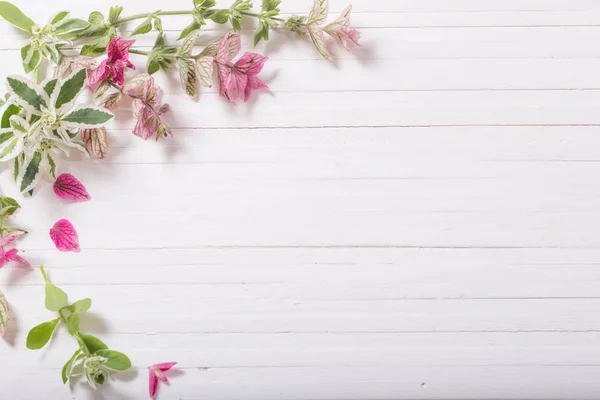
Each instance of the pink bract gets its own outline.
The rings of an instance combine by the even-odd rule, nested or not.
[[[161,137],[172,137],[172,132],[169,126],[163,122],[161,116],[168,112],[170,108],[168,104],[160,105],[161,89],[155,83],[153,78],[148,75],[140,75],[127,84],[124,91],[133,99],[133,108],[134,116],[137,120],[133,133],[145,140],[155,135],[157,140]]]
[[[129,49],[136,40],[124,40],[117,36],[111,40],[108,46],[108,58],[101,63],[95,70],[91,71],[88,77],[88,86],[92,87],[101,82],[109,78],[112,82],[122,88],[124,84],[124,72],[126,67],[136,70],[135,65],[129,61]]]
[[[14,262],[21,266],[28,268],[32,268],[31,264],[25,259],[18,255],[19,250],[13,248],[9,250],[5,250],[4,246],[8,246],[13,244],[17,238],[25,232],[19,231],[14,231],[5,235],[0,241],[0,269],[9,262]]]
[[[350,4],[341,14],[339,18],[327,25],[323,27],[323,31],[324,31],[337,40],[343,44],[346,49],[348,48],[348,39],[350,39],[354,44],[359,45],[358,41],[360,36],[359,32],[353,29],[350,29],[350,16],[352,7]]]
[[[239,52],[240,46],[239,34],[228,33],[223,39],[217,53],[216,60],[218,70],[219,82],[219,94],[234,103],[238,98],[242,98],[247,102],[253,89],[268,88],[268,86],[257,77],[268,58],[257,53],[247,52],[234,64],[231,62],[234,56]]]
[[[60,198],[72,200],[77,201],[86,201],[91,199],[91,197],[87,191],[84,185],[76,178],[72,174],[64,173],[59,175],[55,182],[53,186],[54,193]]]
[[[159,380],[161,381],[168,382],[167,378],[163,372],[170,370],[178,362],[168,362],[166,363],[162,363],[156,364],[149,366],[149,394],[151,398],[155,397]]]
[[[74,227],[67,219],[62,219],[56,222],[49,232],[50,236],[56,247],[60,251],[69,252],[67,251],[76,252],[80,251],[77,233]]]

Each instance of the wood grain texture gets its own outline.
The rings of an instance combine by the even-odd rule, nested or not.
[[[174,141],[144,142],[129,133],[134,123],[127,104],[110,127],[109,157],[101,162],[64,161],[59,167],[84,181],[93,198],[89,203],[66,204],[53,196],[49,181],[30,199],[19,198],[6,170],[0,176],[2,191],[23,201],[17,223],[32,232],[20,244],[31,262],[45,264],[53,280],[75,299],[90,295],[95,304],[81,326],[130,355],[135,367],[95,394],[79,382],[69,389],[60,383],[60,368],[73,352],[73,340],[62,330],[48,350],[25,351],[25,332],[50,315],[44,308],[41,275],[4,267],[0,283],[15,315],[9,341],[0,344],[0,399],[147,399],[147,365],[158,362],[179,361],[179,372],[160,391],[160,399],[328,400],[347,399],[596,399],[600,397],[600,117],[600,2],[593,0],[354,0],[353,25],[361,31],[363,46],[349,53],[337,47],[335,64],[320,59],[308,41],[279,32],[257,49],[271,57],[262,74],[271,88],[236,108],[219,99],[215,88],[203,90],[197,103],[184,97],[174,76],[157,75],[173,111]],[[70,218],[80,234],[82,253],[69,255],[54,250],[46,230],[59,218]],[[5,23],[0,23],[0,77],[19,71],[21,36]],[[92,11],[87,1],[59,0],[50,3],[23,0],[18,4],[40,22],[64,8],[81,17]],[[123,4],[128,15],[155,9],[187,9],[189,0],[129,0]],[[189,21],[184,16],[163,21],[170,42]],[[284,14],[307,13],[310,0],[283,0]],[[223,28],[210,23],[202,40],[209,42],[223,33]],[[345,7],[343,0],[330,0],[332,17]],[[252,24],[243,32],[243,48],[250,49]],[[148,49],[154,38],[138,37],[137,48]]]

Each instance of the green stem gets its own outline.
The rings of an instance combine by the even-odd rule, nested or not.
[[[91,353],[78,333],[71,335],[76,338],[80,347],[87,356],[91,355]],[[58,312],[61,320],[66,327],[68,323],[67,319],[63,313],[63,310],[59,310]]]
[[[138,14],[128,17],[120,19],[116,21],[112,24],[115,28],[127,22],[138,19],[147,18],[152,15],[189,15],[193,14],[194,10],[179,10],[177,11],[162,11],[155,13],[148,13]]]
[[[261,14],[245,11],[240,11],[240,14],[247,16],[258,18],[261,18],[262,16]],[[285,20],[281,18],[275,17],[270,17],[270,19],[281,22],[284,22]]]
[[[129,53],[143,55],[148,56],[149,54],[149,52],[148,51],[144,51],[135,49],[129,49]]]

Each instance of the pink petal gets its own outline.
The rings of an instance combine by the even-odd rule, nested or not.
[[[19,266],[22,266],[27,268],[32,269],[31,265],[28,261],[21,257],[17,255],[18,251],[17,249],[12,249],[5,253],[5,258],[10,261],[16,262]]]
[[[77,201],[83,201],[90,200],[91,197],[82,183],[78,180],[72,175],[67,173],[62,173],[64,174],[59,175],[55,182],[53,186],[54,193],[60,198],[72,200]]]
[[[99,83],[104,81],[110,73],[110,69],[108,65],[108,60],[104,60],[96,69],[88,72],[87,83],[89,87],[92,87]]]
[[[218,71],[219,73],[219,85],[220,83],[219,91],[221,96],[226,98],[231,102],[235,102],[236,99],[241,97],[246,87],[249,78],[244,74],[227,65],[219,65]]]
[[[151,398],[155,397],[158,384],[158,379],[156,374],[152,369],[150,366],[149,373],[149,394]]]
[[[56,222],[49,232],[50,236],[56,247],[60,251],[67,251],[78,252],[80,249],[77,234],[74,227],[67,219],[62,219]]]
[[[253,76],[248,77],[248,82],[245,88],[244,93],[244,101],[246,102],[249,98],[251,94],[252,90],[257,89],[264,88],[268,88],[268,86],[258,78]]]
[[[247,52],[235,63],[235,68],[239,71],[245,74],[252,76],[256,75],[261,72],[265,62],[267,61],[268,57],[262,55],[257,53]]]
[[[151,107],[144,106],[138,113],[138,120],[134,128],[133,133],[138,136],[145,140],[155,135],[157,131],[160,124],[160,121]]]
[[[360,45],[359,42],[360,34],[357,30],[353,30],[353,29],[348,31],[348,36],[356,45]]]
[[[161,371],[166,371],[170,370],[173,366],[177,364],[177,362],[166,362],[168,363],[164,363],[154,364],[153,367],[154,367]]]
[[[121,60],[128,60],[128,55],[129,49],[135,42],[135,40],[124,40],[117,36],[110,41],[107,51],[108,55],[108,59],[112,61]]]
[[[19,230],[17,230],[9,233],[4,236],[0,241],[0,247],[10,245],[20,236],[24,234],[24,232]]]

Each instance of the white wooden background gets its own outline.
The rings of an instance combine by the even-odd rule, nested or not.
[[[197,104],[182,96],[175,76],[158,75],[173,109],[174,141],[144,142],[129,133],[134,123],[127,110],[110,129],[110,158],[101,162],[65,163],[61,166],[85,182],[94,200],[68,206],[54,197],[48,182],[33,199],[25,199],[16,223],[32,231],[20,244],[31,261],[46,264],[53,281],[75,299],[92,296],[94,312],[83,326],[132,358],[135,368],[95,394],[79,383],[71,391],[60,382],[60,368],[74,351],[74,341],[62,330],[46,351],[26,351],[25,335],[32,326],[52,316],[44,308],[41,275],[6,267],[0,273],[0,283],[17,318],[7,342],[0,342],[0,399],[146,399],[148,364],[178,360],[180,369],[160,391],[160,399],[320,400],[341,399],[507,399],[600,398],[600,1],[588,0],[354,0],[353,26],[361,31],[363,46],[351,54],[336,46],[336,64],[319,59],[308,40],[296,40],[282,32],[258,48],[271,57],[262,75],[272,88],[245,105],[230,106],[208,89]],[[113,2],[22,0],[17,4],[41,22],[63,8],[85,17],[94,8],[105,12]],[[46,232],[57,219],[68,217],[80,233],[82,252],[64,255],[55,250]],[[0,23],[1,76],[20,71],[18,34],[5,23]],[[157,9],[188,9],[190,0],[130,0],[124,2],[126,15]],[[285,13],[307,13],[311,0],[283,0]],[[164,20],[172,40],[189,18]],[[4,194],[16,195],[6,170],[0,178]],[[331,0],[332,19],[346,6],[346,0]],[[207,29],[206,41],[224,32],[211,24]],[[148,47],[155,37],[140,37],[137,44]],[[244,48],[251,49],[250,30],[244,36]]]

